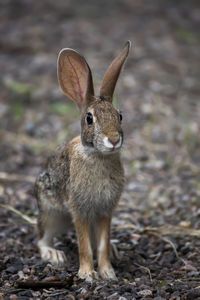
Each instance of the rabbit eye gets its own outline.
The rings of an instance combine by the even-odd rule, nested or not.
[[[87,113],[86,118],[88,125],[91,125],[93,122],[93,115],[91,113]]]
[[[123,118],[121,112],[119,115],[120,116],[120,120],[121,122]]]

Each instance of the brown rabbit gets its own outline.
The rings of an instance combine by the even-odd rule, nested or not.
[[[81,135],[75,138],[67,144],[59,146],[49,159],[46,168],[37,178],[35,187],[39,210],[38,226],[39,230],[39,238],[38,245],[42,259],[47,260],[54,264],[62,266],[66,261],[66,257],[63,251],[56,250],[52,245],[54,236],[66,231],[72,219],[75,226],[78,239],[80,266],[78,274],[80,278],[90,281],[98,276],[94,270],[93,259],[93,243],[97,250],[98,270],[101,277],[105,279],[116,279],[115,273],[110,262],[110,226],[112,213],[120,197],[124,182],[124,173],[119,151],[123,141],[123,134],[121,126],[122,115],[112,105],[113,92],[122,67],[129,52],[130,42],[128,41],[122,51],[113,61],[105,73],[102,83],[99,97],[94,96],[93,82],[91,71],[85,59],[76,51],[66,48],[61,51],[58,58],[58,77],[61,88],[67,96],[76,102],[81,111]]]

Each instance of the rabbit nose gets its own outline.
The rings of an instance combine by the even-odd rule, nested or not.
[[[115,137],[113,137],[108,139],[111,144],[115,147],[119,142],[120,140],[120,136],[119,135]]]

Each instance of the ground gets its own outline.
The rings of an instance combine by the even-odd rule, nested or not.
[[[1,68],[0,109],[0,200],[1,204],[0,217],[0,299],[144,299],[200,299],[200,165],[199,151],[200,141],[200,101],[200,70],[199,66],[200,56],[200,6],[198,1],[147,0],[135,1],[128,0],[94,1],[56,1],[50,0],[40,1],[10,0],[1,2],[0,15],[0,64]],[[126,185],[119,204],[113,216],[111,237],[122,257],[113,263],[118,278],[118,282],[95,281],[91,284],[78,279],[76,275],[78,268],[78,253],[75,233],[71,232],[55,242],[57,247],[65,251],[68,259],[68,266],[58,269],[45,262],[41,261],[36,244],[37,236],[34,221],[38,213],[36,201],[33,191],[34,181],[48,155],[61,142],[68,141],[80,131],[79,114],[74,105],[60,91],[56,76],[56,59],[61,48],[70,47],[78,50],[85,56],[92,69],[97,93],[104,71],[113,58],[122,48],[127,39],[132,41],[133,46],[117,87],[114,102],[122,110],[125,139],[122,155],[126,173]],[[46,285],[40,287],[38,281]],[[22,286],[24,280],[28,286]],[[28,216],[30,220],[23,220]]]

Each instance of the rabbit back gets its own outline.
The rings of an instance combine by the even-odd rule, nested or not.
[[[68,146],[66,142],[58,147],[52,155],[48,158],[45,169],[40,173],[36,180],[35,187],[35,191],[36,197],[38,202],[39,210],[55,210],[55,209],[63,211],[64,205],[69,197],[69,178],[70,172],[69,168],[70,166]]]

